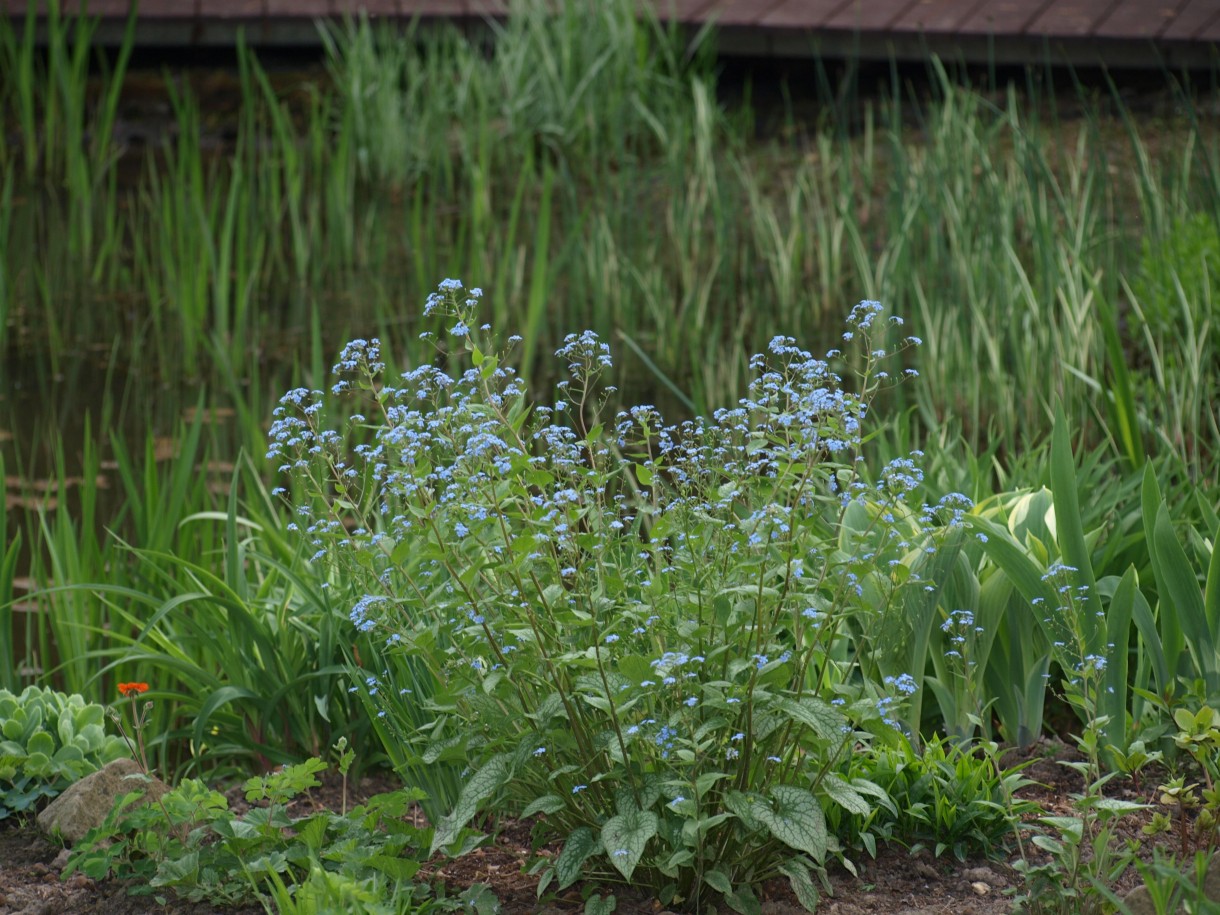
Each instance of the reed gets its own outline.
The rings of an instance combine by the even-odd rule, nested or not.
[[[440,275],[478,276],[491,293],[494,321],[532,341],[522,363],[541,386],[553,371],[539,355],[557,342],[548,328],[587,324],[625,347],[639,394],[705,413],[740,389],[746,355],[779,329],[806,339],[825,338],[848,302],[874,296],[913,316],[927,343],[926,384],[898,397],[915,408],[919,435],[958,420],[967,448],[1001,437],[1001,461],[1046,432],[1052,399],[1064,398],[1073,424],[1098,441],[1120,436],[1135,461],[1142,441],[1168,443],[1199,475],[1218,444],[1202,375],[1211,355],[1211,319],[1189,293],[1169,305],[1191,311],[1188,333],[1155,337],[1156,359],[1142,357],[1146,303],[1131,300],[1141,262],[1140,232],[1155,240],[1171,237],[1173,213],[1215,219],[1216,132],[1192,113],[1169,128],[1175,141],[1151,143],[1123,106],[1079,96],[1083,115],[1068,121],[1032,91],[977,91],[936,64],[926,98],[905,97],[900,83],[845,118],[855,87],[823,86],[829,112],[813,134],[793,119],[775,140],[753,137],[749,111],[729,114],[716,100],[715,77],[703,50],[619,3],[550,17],[528,2],[495,34],[493,53],[451,29],[412,32],[403,41],[360,20],[328,32],[329,83],[284,97],[247,48],[238,52],[241,108],[231,155],[204,154],[197,99],[186,81],[168,81],[175,140],[148,155],[134,187],[117,185],[113,150],[100,139],[113,123],[125,55],[102,80],[104,105],[86,132],[83,109],[89,31],[57,23],[58,82],[37,67],[6,23],[6,64],[22,75],[5,97],[28,148],[23,172],[6,156],[0,205],[9,238],[3,298],[22,323],[37,322],[54,362],[84,339],[131,341],[122,356],[138,371],[229,385],[255,365],[261,390],[279,389],[289,370],[275,359],[317,324],[325,347],[376,328],[410,364],[430,356],[415,337],[428,327],[404,315]],[[1120,349],[1138,387],[1146,376],[1177,390],[1162,416],[1094,410],[1097,391],[1120,374]],[[48,131],[66,134],[94,137],[88,155],[55,163],[73,193],[29,195],[30,164]],[[1108,309],[1124,328],[1117,350],[1094,315]],[[55,95],[52,124],[30,122],[33,101]],[[1181,383],[1158,376],[1150,363],[1183,370]],[[99,297],[123,299],[126,309],[97,309]],[[1129,168],[1139,177],[1131,193],[1118,178]],[[89,214],[65,209],[83,195]]]

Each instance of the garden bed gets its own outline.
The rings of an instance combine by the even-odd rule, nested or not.
[[[880,848],[876,861],[859,854],[852,856],[861,870],[857,879],[838,866],[830,870],[834,896],[824,897],[818,911],[834,915],[886,915],[948,913],[956,915],[998,915],[1012,911],[1014,894],[1022,887],[1022,877],[1011,866],[1016,850],[1000,858],[957,861],[950,853],[935,858],[927,848],[913,852],[896,844]],[[68,854],[29,823],[8,822],[0,831],[0,915],[59,915],[163,913],[190,915],[218,912],[240,915],[265,911],[258,905],[219,909],[209,904],[170,900],[164,907],[147,895],[130,895],[131,884],[116,880],[95,881],[78,874],[63,880],[59,878]],[[580,883],[555,897],[537,900],[536,879],[524,872],[532,856],[530,823],[510,821],[502,825],[491,842],[458,859],[434,859],[419,876],[457,893],[479,883],[487,886],[499,901],[503,915],[581,912],[586,894]],[[1032,759],[1024,772],[1034,783],[1019,791],[1018,799],[1034,801],[1045,815],[1071,815],[1071,796],[1084,789],[1080,776],[1059,763],[1080,758],[1062,743],[1042,741],[1022,757]],[[1106,797],[1151,804],[1151,808],[1128,815],[1116,839],[1141,841],[1140,832],[1157,808],[1154,775],[1146,775],[1138,792],[1130,779],[1112,780],[1106,787]],[[338,811],[342,803],[342,784],[335,776],[294,803],[295,815],[322,808]],[[804,911],[791,896],[786,880],[762,887],[763,913],[790,915]],[[621,887],[601,888],[615,893],[620,915],[656,915],[664,910],[656,901]],[[365,777],[349,796],[349,806],[396,787],[392,777]],[[1131,871],[1116,886],[1125,893],[1139,884],[1138,875]],[[242,807],[239,790],[228,793],[235,809]],[[1018,754],[1008,753],[1004,762],[1012,765]],[[558,848],[542,850],[542,855],[555,855]]]

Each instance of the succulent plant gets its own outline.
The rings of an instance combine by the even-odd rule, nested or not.
[[[105,733],[105,710],[100,704],[86,702],[81,695],[68,695],[37,686],[29,686],[19,696],[0,688],[0,819],[30,810],[43,798],[54,797],[70,784],[128,752],[122,738]]]

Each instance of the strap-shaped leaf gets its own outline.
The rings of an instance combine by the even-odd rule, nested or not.
[[[1106,616],[1107,635],[1106,644],[1113,647],[1106,650],[1107,666],[1103,676],[1103,691],[1100,700],[1102,715],[1108,718],[1104,731],[1107,744],[1126,750],[1128,736],[1126,728],[1130,631],[1136,585],[1136,569],[1131,565],[1120,580],[1109,603]]]
[[[430,851],[430,856],[455,840],[463,827],[469,822],[476,812],[480,803],[492,794],[508,780],[512,771],[511,761],[507,754],[500,754],[492,758],[470,777],[460,794],[454,810],[440,821],[435,831]]]
[[[1035,563],[1007,529],[979,516],[970,516],[968,520],[972,528],[985,534],[987,539],[982,546],[989,560],[1007,576],[1024,599],[1031,602],[1038,597],[1046,607],[1052,607],[1056,598],[1055,590],[1043,580],[1044,570]],[[1043,614],[1036,614],[1040,621]]]
[[[824,814],[817,800],[810,791],[795,786],[774,786],[769,793],[770,802],[757,800],[751,809],[754,816],[767,827],[773,836],[792,848],[809,854],[819,863],[823,861],[828,847],[828,837]]]
[[[624,878],[630,880],[632,873],[642,857],[646,843],[657,833],[658,823],[656,815],[650,812],[637,810],[615,816],[604,824],[601,832],[602,844],[611,862]]]
[[[1079,502],[1075,464],[1071,449],[1069,428],[1061,403],[1056,408],[1052,440],[1050,467],[1058,546],[1065,562],[1076,569],[1079,583],[1086,586],[1091,601],[1096,601],[1096,583],[1089,550],[1085,538]],[[1091,632],[1096,631],[1095,617],[1086,614]],[[1090,644],[1090,650],[1095,650],[1096,644]]]
[[[1154,533],[1162,611],[1168,603],[1175,608],[1178,624],[1186,641],[1186,647],[1195,661],[1198,672],[1203,674],[1210,692],[1220,687],[1220,678],[1217,674],[1214,634],[1208,624],[1203,594],[1195,572],[1174,531],[1166,506],[1162,502],[1157,512]]]
[[[1205,617],[1213,636],[1220,636],[1220,540],[1214,537],[1205,585],[1204,606]]]

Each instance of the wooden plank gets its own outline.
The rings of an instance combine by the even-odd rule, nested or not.
[[[918,0],[890,25],[895,31],[936,32],[955,32],[972,15],[979,9],[990,6],[985,0]]]
[[[472,16],[505,18],[508,13],[508,0],[467,0],[467,14]]]
[[[1120,0],[1105,19],[1100,22],[1092,33],[1098,37],[1113,38],[1151,39],[1160,34],[1173,19],[1182,4],[1180,0]]]
[[[918,0],[851,0],[824,21],[824,28],[858,31],[884,31],[910,7]]]
[[[465,0],[399,0],[400,14],[407,19],[411,19],[417,16],[424,17],[466,16],[469,11]]]
[[[266,7],[265,14],[270,17],[281,18],[315,18],[328,16],[333,12],[332,3],[328,0],[266,0]]]
[[[200,0],[140,0],[139,11],[139,19],[196,19],[200,16],[201,6]],[[94,5],[90,4],[91,10]]]
[[[196,18],[215,20],[242,19],[258,19],[264,17],[266,10],[265,0],[198,0],[195,4],[197,11]],[[165,6],[174,6],[174,0],[153,0],[151,5],[148,0],[140,0],[141,19],[146,13],[151,18],[157,18],[157,14],[151,12],[152,5]]]
[[[1170,40],[1195,40],[1199,34],[1204,31],[1220,12],[1220,4],[1215,0],[1186,0],[1159,37]]]
[[[349,16],[356,18],[363,12],[371,18],[380,17],[395,17],[399,15],[400,11],[398,0],[334,0],[333,4],[335,13],[338,17]]]
[[[829,17],[833,16],[839,8],[852,0],[785,0],[773,8],[757,21],[760,26],[776,28],[823,28]]]
[[[83,4],[87,16],[105,19],[126,20],[132,0],[86,0],[61,0],[59,7],[62,15],[79,15]],[[139,8],[140,18],[175,19],[192,19],[198,16],[199,0],[141,0]],[[10,15],[23,17],[28,5],[24,0],[10,0],[6,5]],[[38,7],[39,15],[45,17],[48,8],[45,0],[40,0]]]
[[[1220,12],[1216,16],[1195,34],[1194,40],[1198,42],[1205,42],[1211,44],[1220,43]]]
[[[714,0],[703,13],[703,21],[711,21],[719,25],[732,26],[754,25],[769,12],[780,5],[785,0]]]
[[[650,5],[655,7],[659,20],[668,22],[701,23],[708,18],[707,9],[714,4],[714,0],[656,0],[652,2],[642,0],[642,5]]]
[[[1026,29],[1026,33],[1054,37],[1079,37],[1091,35],[1096,27],[1111,11],[1114,5],[1112,0],[1060,0],[1044,9],[1040,14]]]
[[[992,0],[978,6],[964,19],[957,26],[957,31],[964,34],[985,34],[999,36],[1023,34],[1027,25],[1035,19],[1053,0],[1031,3],[1026,0]]]

